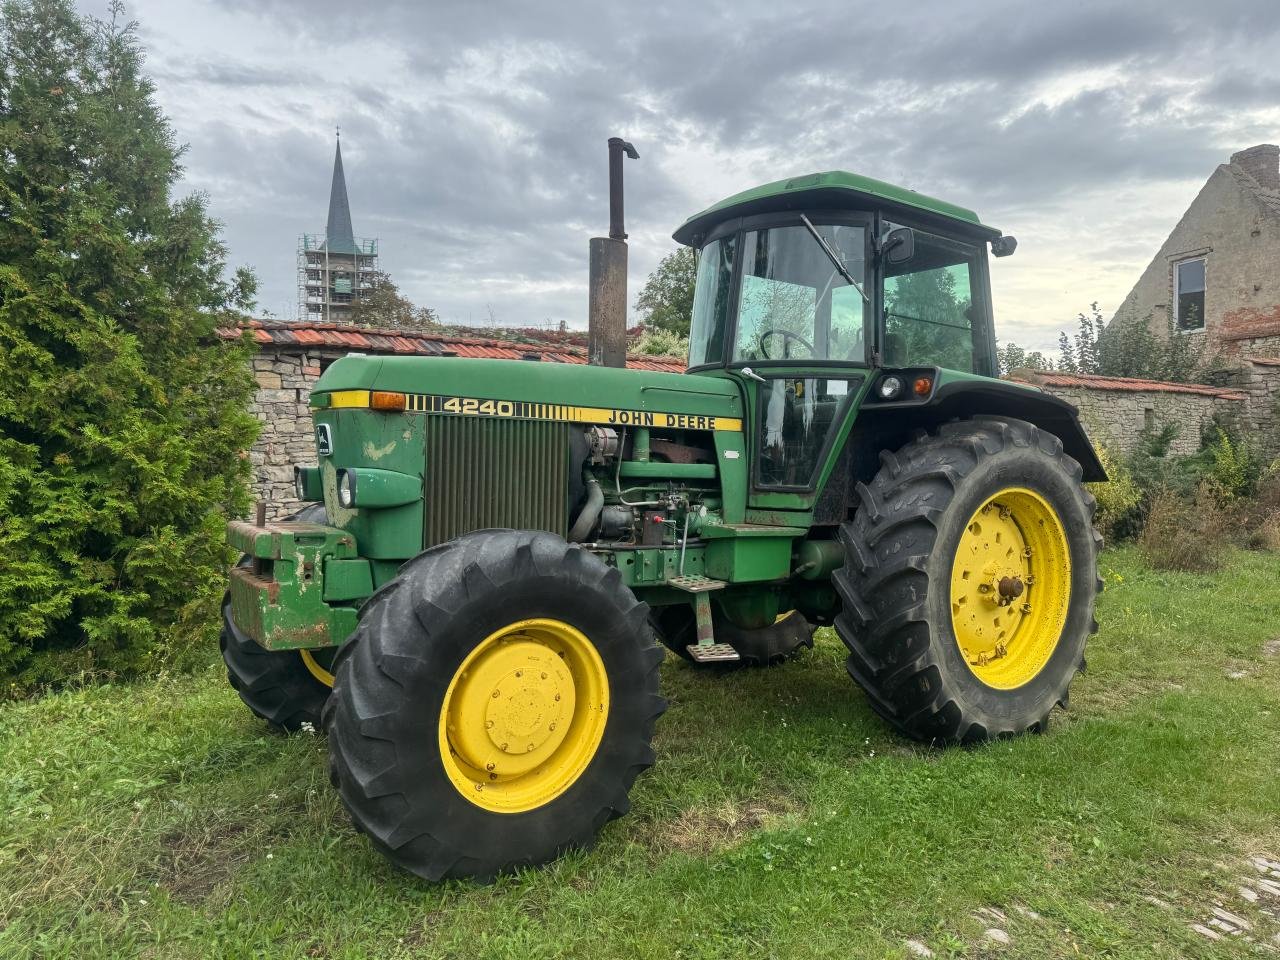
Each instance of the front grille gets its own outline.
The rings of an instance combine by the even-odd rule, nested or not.
[[[456,416],[427,415],[426,424],[424,539],[426,547],[442,543],[473,530],[497,527],[546,530],[564,536],[567,531],[569,424],[543,421]]]

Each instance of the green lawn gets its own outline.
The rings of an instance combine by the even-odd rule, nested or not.
[[[1131,550],[1105,553],[1101,627],[1068,714],[1059,714],[1049,735],[940,752],[900,740],[875,718],[844,672],[840,644],[824,630],[814,651],[779,669],[709,673],[669,659],[663,677],[671,708],[657,726],[658,765],[635,786],[632,815],[606,828],[596,850],[486,887],[463,882],[432,886],[388,867],[352,830],[327,782],[322,737],[271,735],[244,710],[218,670],[135,685],[85,689],[0,707],[0,956],[53,957],[753,957],[906,957],[912,939],[947,957],[1220,957],[1280,955],[1280,902],[1248,855],[1280,859],[1280,649],[1280,556],[1236,553],[1222,573],[1207,577],[1149,572]],[[1210,923],[1216,905],[1248,921],[1246,935],[1209,939],[1191,926]],[[993,926],[1008,934],[1008,946],[984,939]]]

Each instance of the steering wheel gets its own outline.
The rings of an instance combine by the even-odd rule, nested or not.
[[[784,340],[791,339],[796,341],[808,348],[811,357],[816,357],[816,350],[812,344],[802,336],[791,331],[781,328],[770,327],[762,330],[758,336],[759,349],[764,359],[775,359],[770,356],[765,344],[767,338],[775,334],[782,336]]]

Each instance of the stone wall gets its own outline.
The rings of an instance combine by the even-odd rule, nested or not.
[[[1216,395],[1188,392],[1176,392],[1165,389],[1138,390],[1101,388],[1097,386],[1075,386],[1041,383],[1041,388],[1079,408],[1081,421],[1094,444],[1105,445],[1112,453],[1123,454],[1133,450],[1145,430],[1157,431],[1172,423],[1179,429],[1170,447],[1171,454],[1188,455],[1198,452],[1202,430],[1216,417],[1225,422],[1248,426],[1248,406],[1245,393],[1223,390]]]
[[[289,352],[268,348],[258,353],[253,360],[253,369],[258,388],[250,409],[262,423],[260,435],[249,455],[254,471],[254,498],[267,501],[269,519],[286,516],[301,508],[302,504],[294,495],[293,465],[315,462],[315,444],[308,400],[310,392],[325,366],[343,354],[336,352]]]

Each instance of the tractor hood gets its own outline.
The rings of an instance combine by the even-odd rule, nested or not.
[[[743,406],[737,385],[728,379],[550,362],[439,357],[376,357],[352,355],[337,361],[325,371],[313,390],[312,405],[322,409],[329,406],[328,395],[350,391],[386,391],[410,395],[409,411],[560,420],[611,425],[740,430]]]

